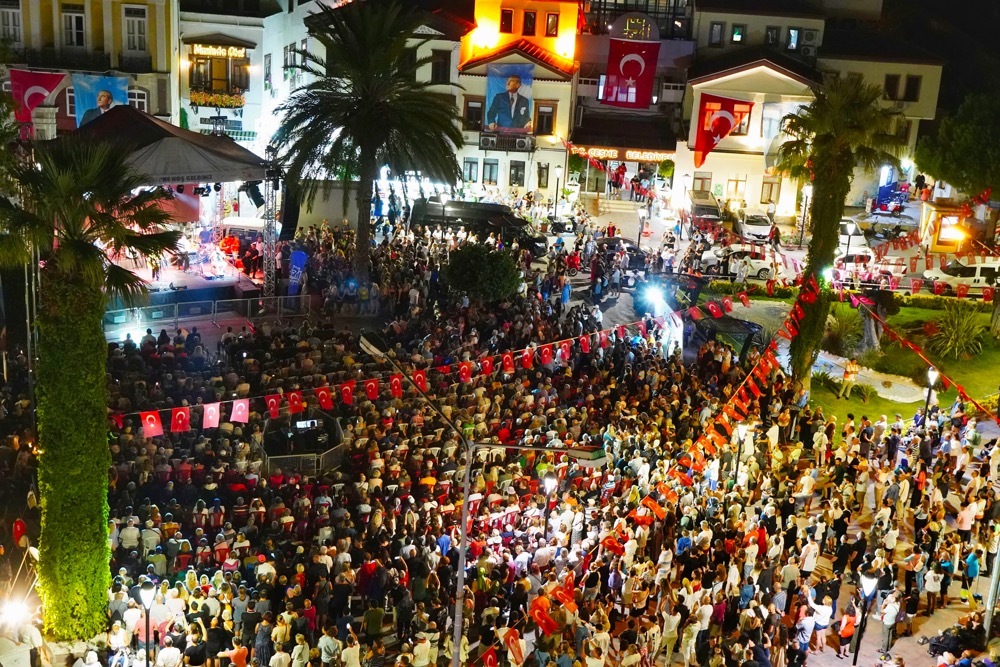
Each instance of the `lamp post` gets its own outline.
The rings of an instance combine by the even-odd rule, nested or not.
[[[876,589],[878,578],[870,572],[860,573],[860,580],[863,596],[863,616],[858,630],[858,634],[855,646],[855,651],[852,665],[856,666],[858,662],[858,658],[865,629],[866,629],[870,603]]]
[[[800,250],[804,242],[804,236],[807,220],[807,216],[811,199],[813,192],[813,186],[810,184],[806,184],[802,189],[803,199],[801,217],[801,222],[799,246]]]
[[[924,424],[925,432],[927,431],[928,427],[927,421],[929,417],[929,405],[934,386],[935,386],[939,378],[939,373],[934,366],[928,368],[927,376],[928,378],[928,386],[924,412]]]
[[[155,598],[156,588],[154,584],[148,579],[142,583],[139,592],[139,596],[145,612],[145,645],[144,645],[146,665],[152,664],[155,648],[151,649],[150,610]]]
[[[550,539],[550,525],[549,514],[551,510],[551,501],[552,495],[556,490],[558,486],[558,478],[553,472],[549,471],[545,474],[543,481],[546,501],[545,505],[543,518],[545,522],[545,534],[546,540]]]
[[[554,215],[554,219],[558,221],[559,213],[560,187],[560,182],[563,172],[563,165],[556,165],[555,168],[556,181]]]
[[[579,456],[588,452],[579,448],[566,448],[520,445],[509,447],[499,443],[476,442],[468,440],[461,429],[449,418],[445,415],[407,372],[398,363],[389,353],[388,345],[375,332],[367,332],[361,335],[360,344],[361,349],[375,358],[386,361],[396,373],[405,378],[434,413],[456,434],[466,453],[466,463],[463,474],[463,498],[461,516],[460,533],[455,602],[455,614],[453,626],[453,655],[451,663],[452,667],[461,667],[461,640],[463,632],[463,621],[469,525],[469,498],[471,494],[471,474],[473,459],[478,449],[515,449],[527,451],[538,451]]]
[[[845,259],[845,267],[849,260],[848,258],[850,249],[851,239],[854,233],[856,228],[856,223],[852,222],[845,223],[845,227],[847,231],[847,235],[848,237],[846,246]]]

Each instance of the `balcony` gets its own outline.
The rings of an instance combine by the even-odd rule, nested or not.
[[[137,74],[154,72],[151,55],[120,55],[118,61],[118,71]]]
[[[43,48],[41,49],[25,49],[23,53],[23,60],[29,67],[49,69],[60,69],[101,72],[111,69],[110,55],[100,52],[92,52],[69,50],[58,52],[53,48]]]
[[[479,134],[479,146],[480,150],[491,151],[514,152],[533,152],[536,147],[535,135],[526,134],[503,133],[483,132]]]

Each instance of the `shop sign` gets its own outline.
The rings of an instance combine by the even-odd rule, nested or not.
[[[674,152],[670,152],[651,150],[641,150],[627,149],[625,152],[625,160],[648,163],[656,163],[674,158]]]
[[[246,57],[246,47],[236,47],[232,46],[228,47],[211,45],[192,44],[192,54],[196,56],[241,59]]]
[[[674,152],[640,149],[593,147],[574,145],[570,151],[582,157],[588,157],[600,160],[621,160],[648,163],[657,163],[674,157]]]
[[[580,156],[593,158],[599,160],[615,160],[619,158],[619,150],[614,148],[595,147],[573,146],[572,151]]]

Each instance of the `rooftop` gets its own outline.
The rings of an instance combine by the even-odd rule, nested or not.
[[[724,75],[752,69],[759,66],[764,66],[798,80],[807,85],[818,85],[822,83],[822,77],[817,70],[804,62],[775,49],[762,46],[756,46],[729,52],[714,58],[699,58],[689,70],[689,83],[695,83]]]
[[[528,59],[558,74],[569,76],[573,74],[579,67],[578,63],[561,57],[524,38],[508,43],[490,51],[472,57],[460,65],[460,71],[464,72],[469,69],[492,62],[513,53],[518,53]]]
[[[892,62],[922,63],[943,65],[944,61],[925,49],[890,34],[865,32],[856,30],[848,31],[825,31],[822,45],[819,51],[819,58],[843,58]]]
[[[733,12],[743,14],[766,15],[824,19],[824,14],[819,9],[806,5],[800,0],[754,0],[750,2],[746,0],[698,0],[695,4],[696,11],[717,12]]]

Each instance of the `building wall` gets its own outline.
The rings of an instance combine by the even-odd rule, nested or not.
[[[881,18],[882,10],[882,0],[820,0],[819,4],[824,14],[832,18],[848,18],[869,21],[876,21]]]
[[[769,26],[778,28],[779,39],[778,48],[807,57],[810,53],[802,48],[813,48],[812,55],[815,56],[815,47],[821,45],[825,22],[823,18],[800,17],[707,11],[695,11],[693,33],[699,55],[709,56],[751,46],[767,45],[766,37]],[[790,28],[799,30],[799,43],[796,49],[792,50],[787,49]],[[715,23],[722,23],[721,42],[713,43],[711,32]],[[742,41],[733,42],[733,26],[744,26]]]
[[[265,18],[262,45],[262,62],[270,55],[271,75],[269,79],[263,71],[260,78],[261,94],[261,107],[256,126],[257,140],[252,148],[261,155],[279,125],[279,118],[275,110],[290,97],[293,90],[307,82],[307,75],[284,67],[284,48],[293,45],[301,49],[304,41],[306,50],[324,58],[326,53],[319,41],[309,35],[305,22],[309,15],[318,11],[318,2],[301,3],[294,0],[277,0],[282,10]]]
[[[477,26],[462,43],[462,62],[466,61],[478,50],[492,50],[521,39],[525,39],[552,53],[571,59],[574,55],[577,32],[577,3],[539,0],[529,2],[525,0],[476,0],[475,14]],[[557,36],[546,37],[546,16],[549,12],[559,15]],[[529,11],[537,13],[535,35],[524,35],[524,14]],[[511,10],[513,19],[512,30],[506,33],[501,32],[501,18],[503,10]]]

